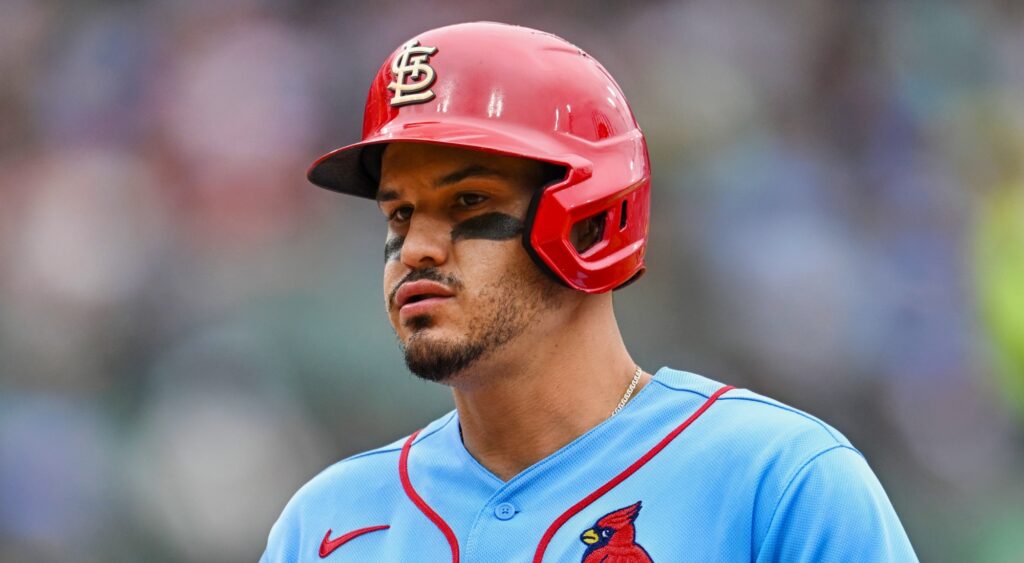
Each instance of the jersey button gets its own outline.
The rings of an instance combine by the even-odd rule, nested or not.
[[[512,519],[516,513],[516,507],[512,504],[507,502],[496,505],[494,512],[496,517],[501,520],[506,521]]]

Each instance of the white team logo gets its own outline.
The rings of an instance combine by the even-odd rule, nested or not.
[[[389,104],[395,107],[413,103],[421,103],[431,100],[435,94],[429,88],[433,83],[436,77],[434,69],[427,64],[427,59],[438,51],[436,47],[419,46],[419,40],[414,40],[403,45],[401,50],[392,61],[391,67],[394,77],[388,88],[395,92]]]

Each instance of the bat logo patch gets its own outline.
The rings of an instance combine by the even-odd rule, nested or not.
[[[598,519],[594,525],[580,536],[581,541],[588,546],[583,556],[582,563],[599,563],[613,561],[617,563],[653,563],[652,559],[643,547],[636,543],[636,531],[634,523],[643,504],[639,501],[634,504],[611,512]]]

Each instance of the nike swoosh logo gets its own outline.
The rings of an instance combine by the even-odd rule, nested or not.
[[[354,530],[332,540],[329,538],[332,532],[329,528],[320,545],[319,554],[321,558],[325,558],[342,545],[355,538],[368,533],[388,529],[390,525],[378,525]]]

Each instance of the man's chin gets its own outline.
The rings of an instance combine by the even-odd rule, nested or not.
[[[480,342],[467,342],[435,336],[427,333],[435,332],[427,327],[413,333],[402,346],[406,364],[410,371],[419,377],[428,381],[443,382],[473,365],[486,351],[486,347]]]

